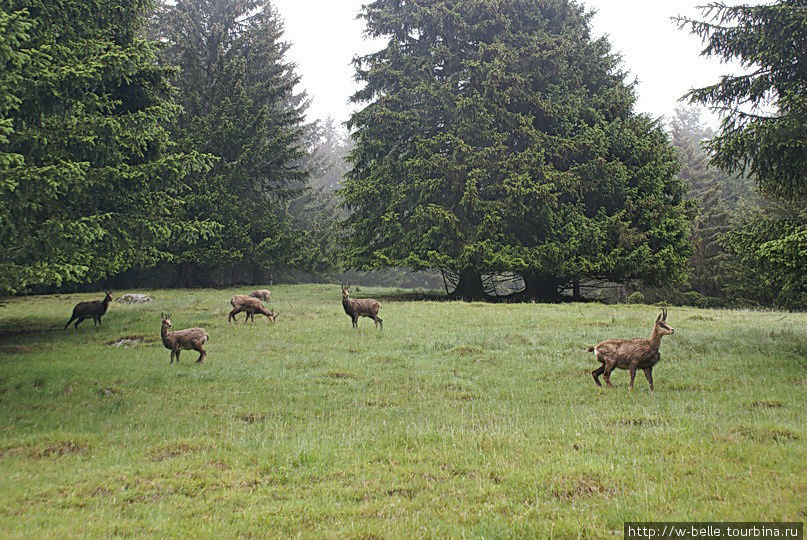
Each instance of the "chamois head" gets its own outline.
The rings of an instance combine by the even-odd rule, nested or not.
[[[104,291],[106,295],[104,299],[104,302],[110,302],[114,299],[113,298],[110,291]]]
[[[674,329],[666,323],[667,313],[666,308],[662,308],[662,312],[657,318],[655,325],[656,331],[661,335],[668,335],[674,333]]]
[[[170,319],[171,315],[169,314],[162,313],[161,315],[163,328],[164,327],[168,328],[172,328],[172,323]]]
[[[344,300],[348,300],[349,298],[349,292],[350,284],[346,285],[342,283],[342,295]]]

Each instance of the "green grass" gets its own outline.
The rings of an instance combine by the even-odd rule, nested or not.
[[[341,307],[339,286],[273,286],[273,307],[281,314],[275,326],[259,315],[255,324],[227,325],[228,300],[236,290],[153,291],[156,303],[130,306],[112,303],[99,331],[87,320],[78,329],[62,330],[74,303],[101,295],[64,295],[14,299],[0,309],[0,531],[4,537],[54,537],[123,535],[229,537],[238,535],[324,537],[620,537],[624,520],[804,520],[807,513],[807,314],[672,308],[668,320],[677,332],[662,341],[662,359],[654,371],[656,391],[651,394],[641,372],[631,393],[625,370],[614,373],[615,390],[597,388],[589,373],[597,365],[584,348],[606,338],[647,336],[659,309],[652,306],[581,304],[552,305],[398,301],[381,290],[361,290],[353,295],[381,298],[385,330],[377,333],[370,319],[362,318],[355,332]],[[196,352],[184,351],[180,365],[169,365],[169,353],[158,340],[161,311],[171,312],[175,329],[200,325],[210,333],[207,363],[195,365]],[[120,349],[105,343],[134,334],[157,340]]]

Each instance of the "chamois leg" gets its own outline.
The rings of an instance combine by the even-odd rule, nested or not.
[[[206,356],[206,350],[202,347],[201,346],[197,349],[200,353],[200,355],[196,363],[199,364],[203,363],[204,360]]]
[[[235,308],[229,312],[228,317],[228,325],[231,321],[237,322],[236,318],[235,317],[239,312],[240,311],[236,308]]]
[[[592,374],[596,384],[601,387],[602,385],[600,382],[598,377],[604,373],[605,369],[604,364],[598,368],[592,371],[591,374]]]
[[[651,391],[655,390],[654,389],[652,374],[652,367],[648,367],[643,369],[645,375],[649,383]]]
[[[352,316],[352,325],[354,329],[357,329],[357,322],[359,317],[356,315],[357,316]]]
[[[608,387],[612,388],[614,387],[610,380],[610,374],[611,372],[614,368],[614,366],[609,364],[604,365],[604,370],[603,377]]]
[[[67,322],[64,328],[65,331],[69,325],[77,318],[76,315],[72,315],[70,319]]]
[[[174,363],[175,351],[173,350],[171,350],[170,357],[169,365],[171,365]]]
[[[383,320],[376,315],[374,315],[373,318],[375,323],[375,327],[378,328],[380,324],[381,330],[383,330]]]
[[[78,328],[79,324],[85,320],[85,318],[81,317],[79,317],[76,321],[74,325],[75,328]]]
[[[634,381],[636,373],[637,366],[633,364],[631,364],[629,368],[630,374],[630,389],[633,390],[634,386]]]

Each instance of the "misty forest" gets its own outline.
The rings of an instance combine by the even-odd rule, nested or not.
[[[0,534],[9,537],[139,536],[404,538],[419,537],[614,537],[626,522],[699,519],[801,521],[805,517],[807,281],[807,1],[711,2],[692,15],[670,13],[669,26],[701,47],[701,57],[727,69],[707,86],[692,84],[664,117],[638,111],[639,82],[608,38],[593,31],[596,10],[581,0],[370,0],[355,14],[376,49],[356,52],[349,70],[357,84],[348,121],[315,117],[281,12],[270,0],[0,0]]]
[[[307,98],[290,60],[281,19],[268,1],[209,0],[204,2],[8,1],[2,5],[0,132],[0,289],[5,295],[141,286],[196,287],[267,282],[338,281],[345,271],[375,271],[366,277],[381,284],[439,288],[461,299],[624,300],[703,306],[772,306],[799,310],[807,300],[805,98],[803,5],[796,1],[751,8],[712,7],[698,20],[678,19],[680,29],[705,43],[704,54],[718,59],[740,59],[747,70],[686,94],[669,119],[635,113],[636,87],[606,38],[592,36],[589,11],[568,1],[373,2],[361,13],[368,35],[385,40],[384,49],[355,59],[355,75],[363,86],[351,99],[358,107],[345,127],[329,119],[306,121]],[[700,118],[704,106],[722,113],[721,128],[713,130]]]

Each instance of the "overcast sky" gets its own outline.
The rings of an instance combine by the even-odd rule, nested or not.
[[[675,108],[677,101],[688,89],[716,82],[720,75],[737,71],[737,66],[721,64],[717,59],[706,59],[699,56],[702,45],[698,38],[676,27],[669,17],[680,14],[700,16],[696,6],[706,4],[705,0],[584,0],[584,4],[597,12],[593,20],[595,37],[607,34],[613,49],[623,56],[624,69],[639,80],[638,110],[656,116],[669,116]],[[272,0],[285,22],[286,40],[292,44],[290,59],[297,64],[302,83],[311,100],[309,119],[332,117],[339,122],[346,121],[353,109],[348,102],[349,96],[358,88],[353,78],[354,72],[351,61],[354,55],[377,50],[384,44],[363,40],[362,35],[364,24],[355,18],[367,0]],[[746,3],[763,3],[751,0]],[[739,4],[728,0],[728,4]]]

